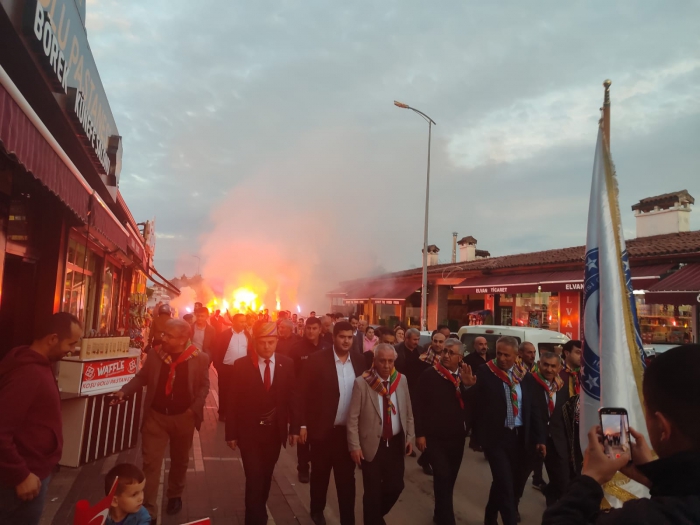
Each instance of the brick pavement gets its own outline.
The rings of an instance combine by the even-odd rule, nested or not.
[[[216,373],[212,368],[210,374],[212,386],[205,406],[203,423],[200,432],[195,432],[185,491],[183,495],[183,511],[176,516],[168,516],[164,513],[167,500],[163,494],[163,479],[167,479],[169,463],[167,456],[163,466],[159,496],[161,503],[160,525],[178,525],[209,516],[215,525],[244,524],[244,493],[245,479],[239,451],[230,451],[224,440],[224,424],[218,421],[218,387]],[[135,448],[100,460],[77,469],[63,467],[54,476],[50,485],[46,508],[42,517],[41,525],[72,525],[74,504],[80,499],[88,499],[92,504],[104,497],[104,476],[116,463],[129,462],[141,466],[140,440]],[[276,468],[268,504],[271,525],[313,525],[308,513],[308,491],[296,489],[297,481],[292,449],[291,454],[283,454]]]

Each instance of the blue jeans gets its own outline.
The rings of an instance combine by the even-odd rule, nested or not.
[[[41,483],[41,488],[39,494],[33,499],[29,501],[23,501],[18,498],[14,487],[4,487],[0,488],[0,524],[25,525],[38,525],[40,521],[44,506],[49,483],[52,476],[48,475]]]

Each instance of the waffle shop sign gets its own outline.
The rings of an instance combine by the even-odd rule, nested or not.
[[[84,364],[81,386],[81,393],[84,394],[105,391],[114,391],[131,380],[137,372],[138,364],[136,356],[125,358],[94,362],[88,362]]]

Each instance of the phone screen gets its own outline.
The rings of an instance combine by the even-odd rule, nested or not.
[[[624,454],[630,455],[630,438],[628,418],[626,413],[619,414],[603,413],[600,415],[603,434],[604,453],[611,458],[619,458]]]

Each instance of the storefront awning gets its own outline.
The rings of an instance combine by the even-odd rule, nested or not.
[[[102,200],[94,191],[17,88],[4,70],[0,66],[0,145],[12,156],[33,176],[73,211],[84,223],[97,230],[115,246],[126,253],[128,240],[128,233]]]
[[[541,292],[555,292],[578,291],[583,290],[584,280],[584,275],[583,270],[571,270],[567,271],[554,272],[541,282]],[[667,273],[673,268],[674,264],[670,263],[631,268],[632,280],[632,285],[635,290],[645,290],[657,282]]]
[[[394,281],[377,281],[369,283],[365,283],[348,288],[345,293],[344,302],[347,304],[356,304],[370,301],[380,304],[401,304],[413,293],[422,286],[420,280],[412,280]],[[342,294],[340,290],[336,290],[330,293],[337,296]]]
[[[538,291],[541,281],[550,276],[552,272],[544,272],[540,273],[515,275],[486,275],[479,277],[469,278],[453,288],[456,293],[467,294],[503,294],[534,293]]]
[[[154,267],[149,267],[145,273],[151,281],[165,288],[169,291],[173,293],[178,296],[181,294],[181,291],[167,279],[160,274]],[[154,278],[154,274],[158,276],[162,281],[162,282]]]
[[[650,304],[694,305],[700,305],[700,264],[696,263],[692,263],[685,266],[679,270],[650,287],[645,296],[645,303]]]

